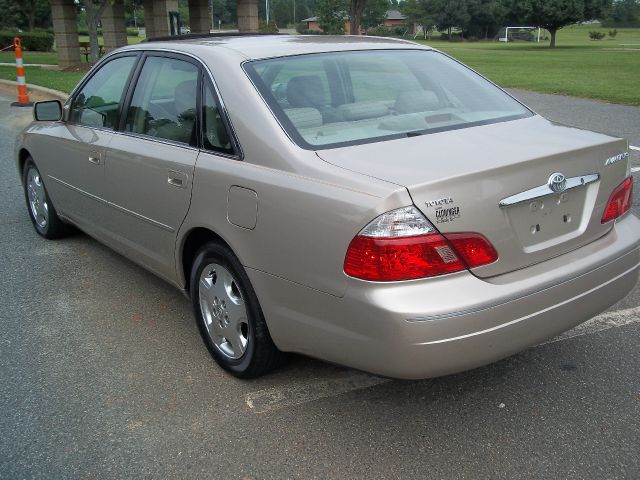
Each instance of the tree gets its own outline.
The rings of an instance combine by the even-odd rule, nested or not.
[[[86,19],[90,42],[90,59],[93,63],[97,62],[99,58],[98,30],[98,24],[109,0],[86,0],[82,2],[81,8],[83,7],[86,15]]]
[[[214,28],[217,28],[218,22],[219,21],[223,24],[235,23],[237,20],[237,5],[236,0],[212,0],[212,6],[214,14]],[[265,2],[258,2],[258,6],[262,5]]]
[[[125,20],[127,25],[130,26],[137,27],[144,24],[144,13],[143,2],[140,0],[125,0],[124,4],[125,8]]]
[[[447,31],[449,40],[451,40],[452,32],[452,27],[465,27],[471,18],[468,12],[467,2],[464,0],[433,0],[427,10],[432,14],[438,29]]]
[[[391,5],[388,0],[367,0],[362,16],[361,23],[365,30],[369,28],[375,27],[383,23],[387,12],[390,9]]]
[[[625,27],[640,27],[640,0],[617,0],[613,2],[609,15],[603,24],[604,26]]]
[[[421,26],[425,36],[425,39],[431,33],[432,27],[435,23],[433,17],[429,11],[428,11],[424,2],[419,0],[405,0],[401,2],[400,7],[401,11],[406,18],[407,25],[417,25]]]
[[[368,0],[350,0],[349,5],[350,35],[360,35],[360,26],[364,10]]]
[[[345,0],[318,0],[317,5],[317,9],[320,28],[327,34],[339,35],[344,33],[347,5]]]
[[[20,1],[0,0],[0,28],[19,29],[32,31],[36,28],[47,28],[51,26],[51,12],[49,2],[45,0],[28,0]]]
[[[563,27],[583,21],[596,19],[604,15],[611,4],[611,0],[500,0],[499,7],[505,19],[511,22],[523,22],[547,29],[551,36],[550,48],[555,48],[557,31]]]
[[[468,10],[470,18],[465,29],[465,33],[467,37],[474,37],[487,39],[494,36],[498,29],[498,23],[494,13],[496,0],[467,0]]]

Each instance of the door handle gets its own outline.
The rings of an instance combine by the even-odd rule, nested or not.
[[[180,188],[184,188],[186,186],[188,177],[185,173],[180,172],[172,170],[169,170],[168,177],[167,181],[169,185]]]
[[[89,162],[90,162],[96,165],[100,165],[100,157],[98,156],[89,156],[88,158]]]

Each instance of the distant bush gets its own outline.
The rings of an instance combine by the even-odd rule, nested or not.
[[[278,33],[279,31],[275,21],[269,21],[268,23],[260,19],[259,24],[259,32],[266,33]]]
[[[297,33],[301,34],[302,35],[323,35],[326,34],[322,31],[306,29],[297,29]]]
[[[54,36],[47,32],[14,32],[2,31],[0,34],[0,47],[4,47],[13,44],[13,37],[18,36],[21,40],[22,48],[27,51],[52,51],[54,40]]]
[[[366,32],[367,35],[375,36],[388,37],[402,37],[406,34],[407,30],[405,27],[400,26],[390,27],[386,27],[382,25],[377,26],[369,28]]]
[[[392,29],[381,25],[379,26],[373,27],[368,29],[367,31],[367,35],[373,36],[388,37],[393,36],[393,32]]]
[[[603,32],[597,31],[590,31],[589,34],[590,39],[593,40],[601,40],[607,35]]]
[[[137,28],[127,28],[126,31],[127,36],[135,37],[139,36],[139,29]]]
[[[617,35],[617,29],[616,29],[608,31],[608,34],[610,38],[615,38]]]
[[[450,40],[448,34],[445,32],[440,34],[440,40],[444,41],[459,42],[463,41],[464,40],[460,33],[454,33],[452,34]]]
[[[83,28],[78,28],[78,35],[85,36],[89,36],[89,32],[87,28],[85,27]],[[102,34],[102,30],[103,29],[99,28],[97,30],[98,35],[101,36]]]

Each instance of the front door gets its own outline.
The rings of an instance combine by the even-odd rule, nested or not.
[[[174,55],[147,54],[129,103],[121,131],[111,143],[107,151],[105,173],[106,196],[110,206],[107,221],[108,228],[125,253],[167,279],[175,276],[174,250],[177,232],[187,213],[190,204],[193,173],[198,153],[196,136],[198,119],[197,110],[200,70],[196,64],[185,58]]]
[[[104,174],[106,149],[113,137],[113,130],[116,126],[125,88],[136,61],[136,55],[116,57],[102,65],[85,83],[71,101],[66,122],[58,124],[52,138],[55,138],[55,146],[51,146],[51,153],[43,152],[39,158],[52,158],[45,170],[47,174],[47,184],[60,212],[74,220],[78,225],[92,230],[98,227],[105,212]]]

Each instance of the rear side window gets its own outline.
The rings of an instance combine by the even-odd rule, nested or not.
[[[136,61],[136,57],[132,56],[115,58],[102,66],[87,82],[73,100],[70,113],[70,122],[92,127],[113,129],[117,123],[118,112],[123,93],[132,69]]]
[[[203,104],[204,111],[203,116],[204,129],[203,142],[205,149],[228,154],[234,154],[231,142],[231,138],[222,119],[220,111],[211,88],[208,84],[205,88],[205,92]]]
[[[127,114],[125,127],[125,131],[142,134],[188,144],[194,142],[195,129],[197,114],[196,105],[199,71],[198,67],[189,62],[177,59],[164,57],[147,57],[137,82]]]

